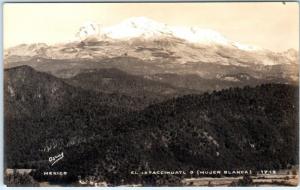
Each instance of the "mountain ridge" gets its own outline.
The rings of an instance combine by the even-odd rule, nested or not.
[[[259,49],[236,42],[230,41],[217,32],[209,29],[202,29],[198,27],[174,27],[174,28],[147,18],[139,17],[126,20],[115,26],[101,29],[96,24],[88,22],[82,26],[77,34],[80,38],[72,42],[49,45],[43,43],[31,44],[23,44],[4,50],[5,65],[18,61],[27,60],[33,57],[40,57],[50,59],[78,59],[97,60],[105,58],[110,58],[127,55],[148,61],[160,61],[167,60],[175,64],[185,64],[189,62],[201,62],[217,63],[225,65],[238,65],[244,67],[250,67],[254,65],[260,65],[297,64],[299,61],[298,51],[291,49],[281,52],[275,52],[265,49]]]
[[[84,40],[90,38],[95,38],[99,37],[104,39],[106,38],[127,40],[133,38],[141,37],[147,39],[151,39],[168,37],[172,37],[179,38],[186,41],[190,43],[211,44],[219,44],[227,46],[233,46],[238,48],[242,50],[249,51],[262,50],[262,48],[251,46],[230,41],[223,36],[219,33],[213,30],[209,29],[205,29],[198,27],[193,26],[189,27],[170,26],[145,17],[133,17],[125,20],[118,24],[111,26],[99,28],[99,24],[88,22],[81,26],[79,32],[77,33],[80,38]]]

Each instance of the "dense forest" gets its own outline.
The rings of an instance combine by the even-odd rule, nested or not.
[[[134,97],[122,94],[110,94],[74,86],[68,82],[45,73],[38,72],[27,66],[23,66],[5,71],[5,157],[6,168],[24,168],[37,169],[32,175],[38,181],[47,180],[65,183],[77,181],[79,176],[83,178],[93,176],[112,185],[139,183],[146,185],[177,185],[181,176],[163,176],[129,175],[129,171],[166,170],[213,169],[281,169],[298,163],[298,86],[283,84],[265,84],[254,87],[232,88],[201,94],[193,94],[170,98],[162,102],[151,104],[146,97]],[[49,170],[69,171],[67,177],[57,177],[41,176],[42,171]],[[54,156],[62,152],[65,158],[51,167],[48,160],[49,156]]]

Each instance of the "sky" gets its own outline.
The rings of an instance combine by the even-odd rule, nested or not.
[[[22,43],[36,43],[40,42],[51,44],[70,41],[74,40],[77,32],[82,24],[88,21],[99,23],[103,27],[117,24],[130,17],[138,17],[143,16],[169,25],[184,26],[195,26],[212,29],[220,33],[230,40],[246,44],[257,46],[275,51],[284,51],[290,48],[298,50],[299,42],[299,10],[297,2],[281,3],[282,2],[264,3],[258,3],[55,3],[4,3],[3,21],[4,48],[15,46]]]

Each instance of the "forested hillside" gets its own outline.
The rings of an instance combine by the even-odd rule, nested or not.
[[[297,164],[298,136],[298,122],[297,118],[298,110],[298,88],[294,86],[281,84],[267,84],[255,87],[233,88],[200,95],[187,95],[143,108],[137,104],[137,100],[124,96],[110,95],[77,89],[50,75],[36,72],[25,66],[14,71],[6,71],[5,91],[6,95],[5,104],[9,105],[5,119],[5,139],[6,167],[13,168],[34,168],[39,170],[34,174],[36,179],[43,180],[39,171],[54,169],[70,172],[68,177],[60,180],[77,180],[79,175],[83,177],[94,176],[113,185],[132,183],[157,184],[159,176],[137,176],[129,175],[129,171],[134,170],[142,171],[159,169],[170,170],[211,169],[263,169],[276,169],[285,168],[289,165]],[[65,158],[53,166],[49,165],[48,158],[60,152],[64,153]],[[12,77],[21,75],[10,75],[10,72],[20,72],[33,78],[33,82]],[[43,101],[31,97],[39,97],[35,89],[42,89],[47,95],[41,94]],[[50,85],[55,85],[59,93],[45,91]],[[128,103],[130,99],[135,106],[131,108]],[[39,75],[39,80],[34,80],[35,75]],[[175,179],[166,179],[163,184]],[[33,110],[19,110],[29,107]]]

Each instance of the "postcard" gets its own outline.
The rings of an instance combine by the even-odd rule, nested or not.
[[[299,110],[298,106],[299,92],[299,4],[295,2],[235,2],[228,3],[217,2],[121,3],[100,3],[5,3],[3,8],[4,74],[4,181],[7,186],[65,186],[69,187],[126,186],[297,186],[299,175]]]

